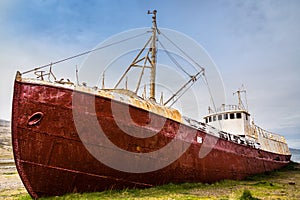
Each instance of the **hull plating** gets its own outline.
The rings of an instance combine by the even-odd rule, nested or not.
[[[120,113],[129,108],[129,112],[132,119],[123,118],[116,121],[112,108],[112,99],[100,97],[79,92],[75,93],[82,103],[92,101],[96,103],[92,110],[77,105],[72,105],[73,90],[69,89],[16,81],[14,89],[12,125],[12,134],[14,155],[17,168],[23,182],[30,195],[34,198],[57,195],[75,192],[89,192],[109,189],[136,188],[150,187],[167,183],[194,182],[205,182],[209,183],[225,179],[242,179],[250,175],[280,168],[289,162],[290,156],[271,153],[218,138],[177,122],[119,102],[113,102],[116,109]],[[120,149],[137,154],[144,154],[157,151],[166,147],[175,139],[180,146],[174,146],[174,153],[178,152],[178,148],[185,150],[178,154],[178,158],[173,162],[157,170],[137,173],[122,171],[104,164],[97,159],[93,152],[97,152],[113,159],[115,154],[103,154],[106,147],[96,136],[98,131],[93,123],[95,117],[107,138]],[[197,142],[197,136],[207,140],[217,140],[216,144],[212,146]],[[209,148],[212,150],[203,158],[199,157],[200,148]],[[74,107],[83,118],[75,123],[73,113]],[[128,133],[140,133],[146,138],[138,138]],[[162,155],[162,158],[153,161],[153,165],[162,161],[167,155]],[[130,167],[130,163],[123,164]]]

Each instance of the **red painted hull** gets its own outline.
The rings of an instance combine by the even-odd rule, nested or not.
[[[222,139],[218,140],[208,155],[203,158],[199,158],[199,152],[203,145],[196,142],[197,135],[207,139],[217,139],[213,136],[209,135],[204,132],[154,114],[150,114],[156,122],[165,124],[161,130],[154,126],[147,129],[146,132],[157,133],[151,137],[143,139],[126,134],[118,126],[114,120],[111,108],[112,99],[95,96],[85,93],[75,92],[82,102],[93,100],[95,104],[95,111],[99,124],[110,141],[119,148],[127,151],[141,154],[156,151],[168,145],[172,140],[176,140],[183,145],[188,144],[188,149],[173,162],[163,168],[152,171],[140,173],[126,172],[111,168],[92,156],[86,147],[90,146],[100,153],[105,149],[96,138],[89,138],[89,142],[96,141],[92,144],[84,144],[78,134],[78,128],[74,123],[72,99],[73,90],[46,85],[16,81],[14,88],[12,126],[13,147],[16,165],[21,178],[30,195],[34,198],[45,196],[61,195],[74,192],[90,192],[110,189],[135,188],[142,188],[169,183],[192,182],[205,182],[209,183],[225,179],[242,179],[250,175],[281,168],[290,161],[290,155],[281,155],[259,150],[245,145],[241,145]],[[130,131],[143,133],[143,128],[149,121],[149,112],[129,105],[130,114],[133,120],[121,119],[121,123]],[[80,126],[86,133],[85,138],[93,137],[93,133],[97,134],[92,123],[93,112],[77,106],[77,110],[83,115]],[[40,122],[30,118],[35,113],[41,113],[42,117]],[[120,109],[129,107],[125,104],[114,102]],[[183,133],[180,137],[176,137],[179,128]],[[115,155],[105,155],[113,157]]]

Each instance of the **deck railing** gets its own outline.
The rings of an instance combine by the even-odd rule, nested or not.
[[[237,105],[226,105],[224,104],[220,107],[215,109],[217,110],[215,112],[210,106],[208,110],[209,110],[209,114],[217,113],[222,112],[236,110],[244,110]]]

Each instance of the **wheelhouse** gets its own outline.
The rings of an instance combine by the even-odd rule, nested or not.
[[[234,112],[219,113],[212,115],[211,115],[204,117],[205,123],[207,123],[215,121],[229,120],[233,120],[246,119],[244,120],[248,121],[250,116],[249,113],[248,113],[244,111],[232,111]]]
[[[250,115],[247,111],[242,109],[238,109],[238,107],[232,106],[228,106],[225,110],[225,108],[219,110],[218,112],[212,113],[204,117],[205,123],[214,127],[216,127],[221,130],[225,132],[228,132],[237,135],[242,135],[240,136],[246,135],[247,132],[249,128],[248,128],[250,124]]]

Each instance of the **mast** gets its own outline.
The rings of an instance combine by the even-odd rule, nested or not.
[[[151,66],[150,83],[150,95],[149,97],[150,99],[155,101],[155,87],[156,69],[156,56],[157,50],[156,43],[157,39],[156,36],[157,30],[156,15],[157,11],[155,10],[153,10],[153,12],[148,11],[148,14],[153,14],[152,19],[152,35],[151,52]]]
[[[241,109],[246,110],[243,104],[241,96],[241,93],[245,93],[246,95],[246,90],[242,89],[244,90],[241,89],[239,89],[234,93],[232,94],[237,94],[238,98],[238,109]]]
[[[241,109],[242,108],[242,104],[241,95],[240,96],[241,91],[240,90],[236,90],[238,91],[236,92],[238,96],[238,108]]]
[[[156,69],[156,62],[157,44],[156,46],[157,40],[157,33],[159,33],[156,22],[156,15],[157,11],[153,10],[152,12],[148,10],[148,14],[152,14],[152,35],[130,65],[129,66],[119,80],[115,86],[114,89],[116,89],[129,71],[134,67],[137,67],[142,69],[140,74],[135,92],[137,94],[144,73],[144,69],[146,68],[150,69],[150,90],[149,99],[153,101],[156,101],[155,96],[155,89]],[[144,51],[147,47],[148,45],[150,46],[145,56],[141,57]],[[138,64],[143,61],[143,64]],[[127,91],[127,86],[126,89]]]

